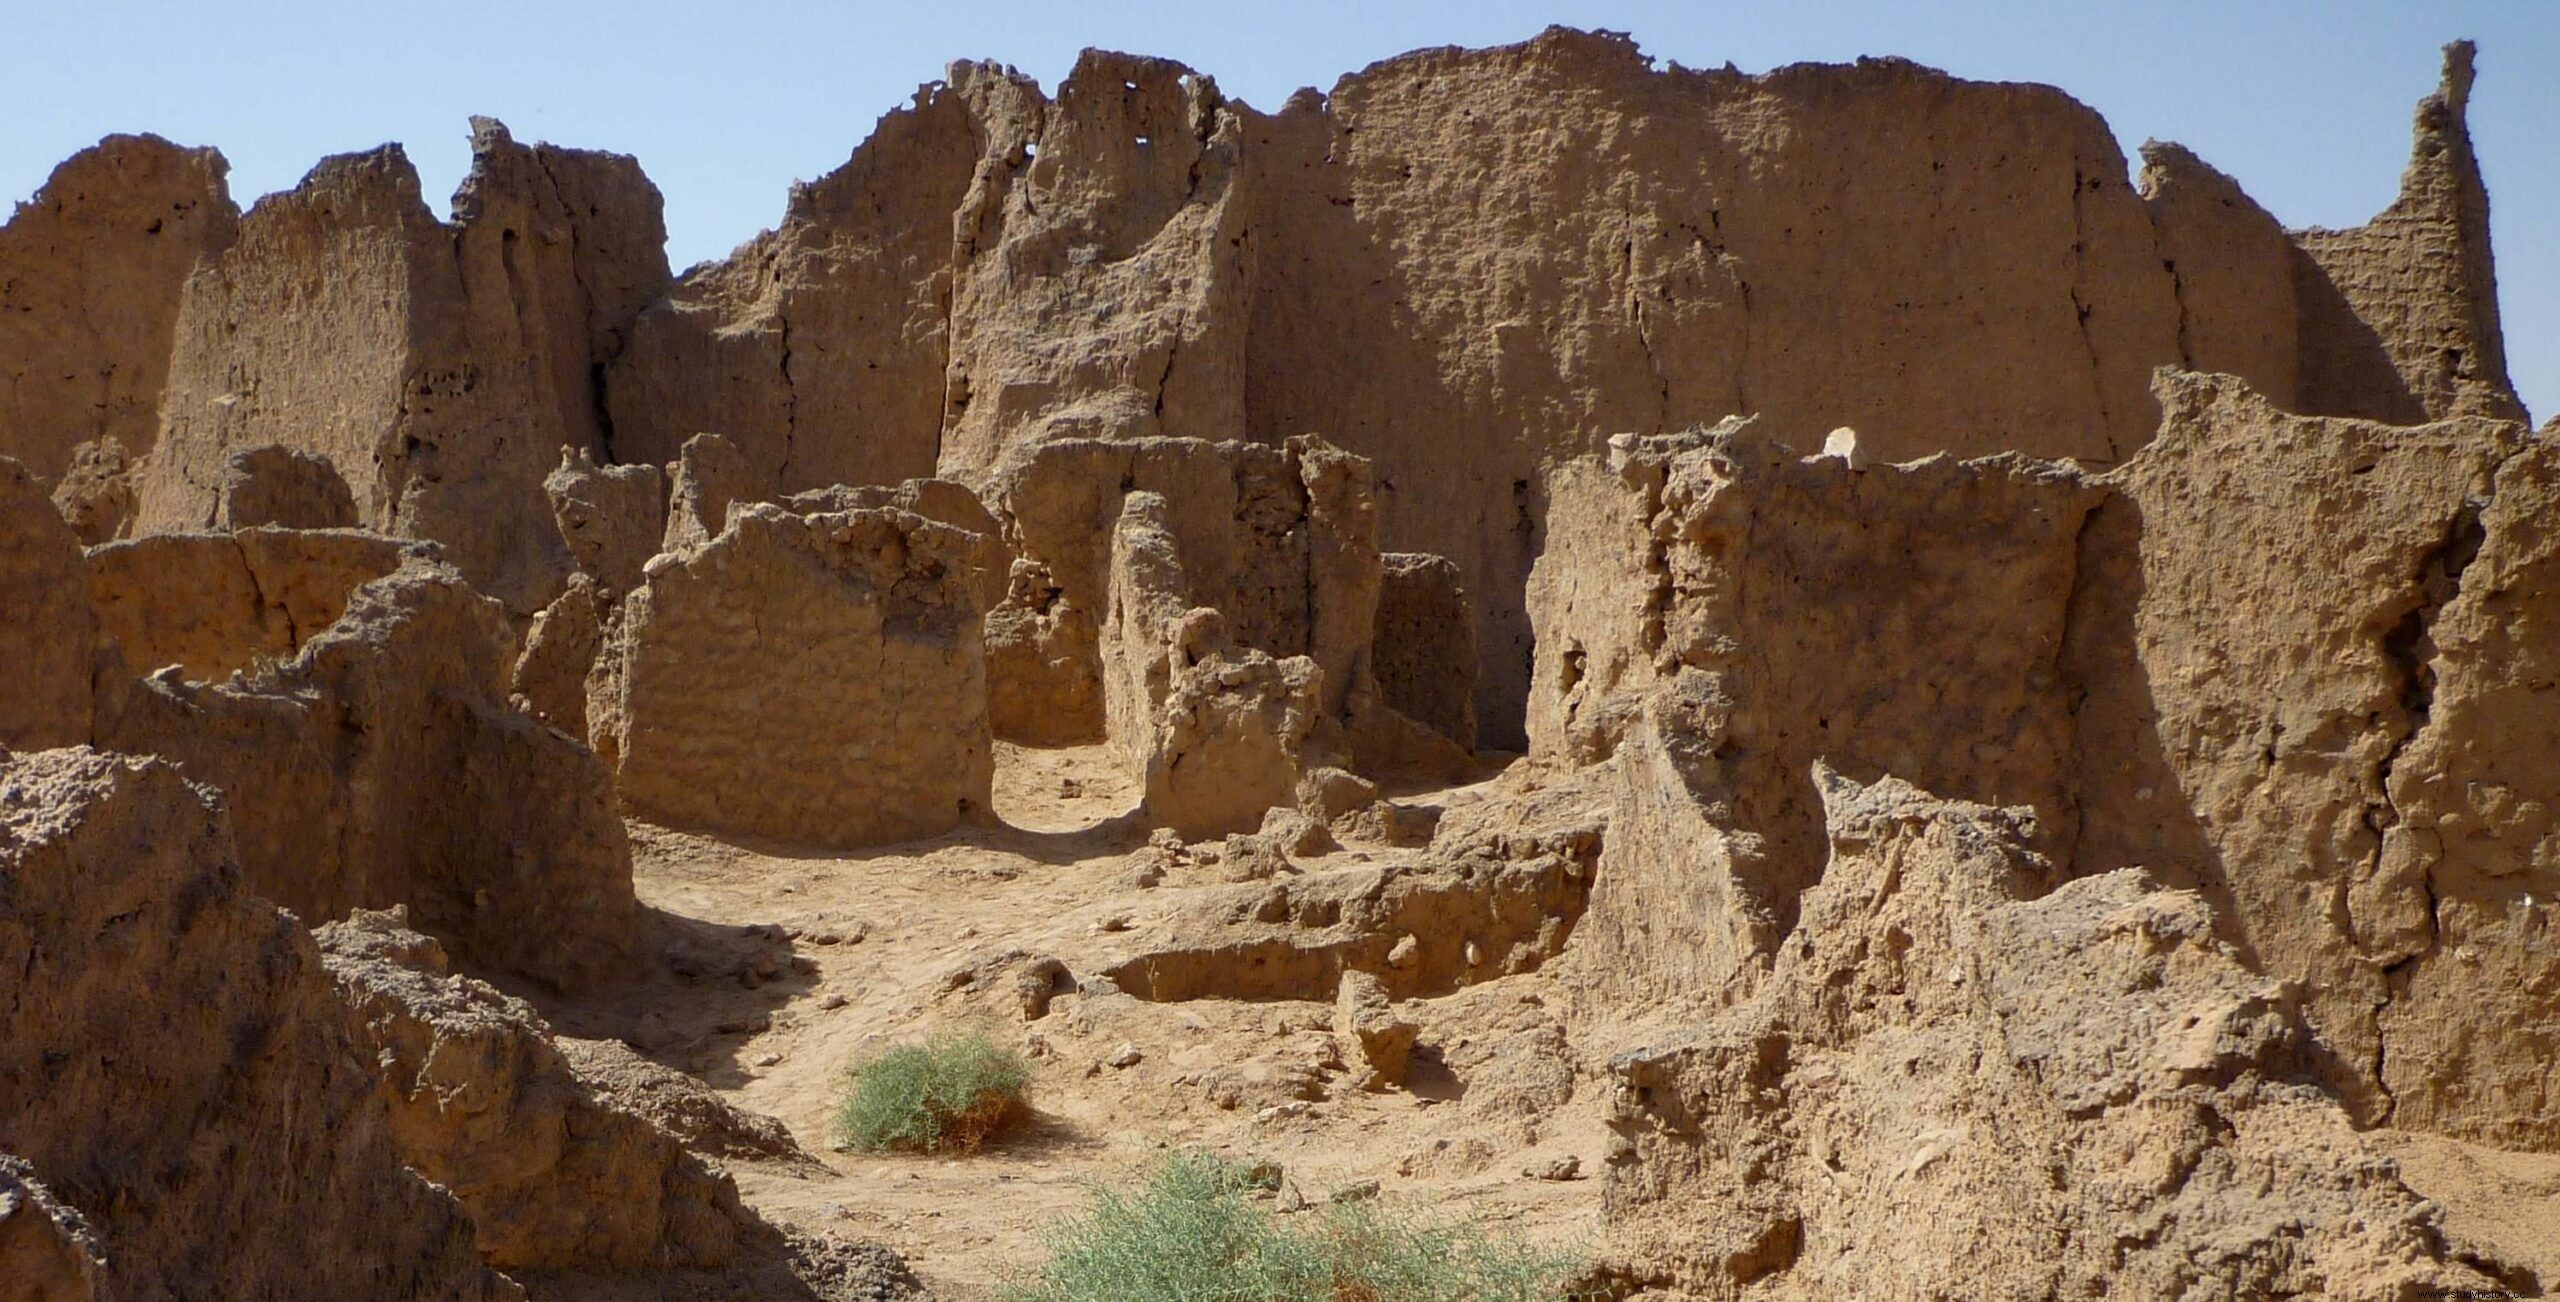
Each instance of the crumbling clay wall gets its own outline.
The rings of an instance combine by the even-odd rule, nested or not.
[[[1309,436],[1281,446],[1188,439],[1069,439],[1031,445],[999,471],[989,497],[1018,556],[1008,597],[990,619],[1004,637],[990,651],[1006,671],[993,682],[999,718],[1021,722],[1027,739],[1053,744],[1099,739],[1105,730],[1098,630],[1115,597],[1113,535],[1129,493],[1150,492],[1182,585],[1168,599],[1219,611],[1234,642],[1277,658],[1307,655],[1323,674],[1323,706],[1331,717],[1351,713],[1355,693],[1374,690],[1369,665],[1380,582],[1374,493],[1367,464]]]
[[[356,531],[310,531],[264,528],[228,533],[161,534],[92,548],[87,558],[87,591],[102,634],[113,640],[127,668],[144,674],[175,664],[188,681],[220,680],[239,670],[290,661],[304,644],[337,622],[356,587],[392,573],[410,558],[432,558],[432,548]]]
[[[658,822],[847,848],[931,836],[990,812],[993,775],[979,574],[988,554],[987,539],[901,510],[871,509],[798,515],[769,503],[733,507],[725,531],[699,547],[653,559],[643,584],[625,598],[602,692],[590,699],[591,723],[618,758],[620,799],[629,813]]]
[[[1044,98],[1029,79],[994,65],[954,64],[948,80],[919,91],[912,105],[887,114],[841,169],[793,191],[783,225],[743,246],[728,260],[695,268],[634,323],[628,355],[613,368],[608,389],[616,452],[625,460],[667,462],[697,433],[716,430],[734,443],[768,495],[841,483],[879,483],[934,474],[943,426],[957,213],[999,199],[1010,173],[1029,161],[1023,144],[1036,133]]]
[[[2531,685],[2550,680],[2538,639],[2554,545],[2532,521],[2548,509],[2552,455],[2517,424],[2471,417],[2417,427],[2285,415],[2234,378],[2163,374],[2160,436],[2108,479],[2116,492],[2091,523],[2067,672],[2086,694],[2077,712],[2083,815],[2076,867],[2085,872],[2141,863],[2220,902],[2232,932],[2270,973],[2306,984],[2310,1022],[2335,1056],[2334,1075],[2362,1121],[2391,1117],[2512,1143],[2560,1143],[2560,1119],[2536,1075],[2550,1046],[2529,1006],[2560,972],[2520,930],[2559,883],[2545,849],[2548,756],[2560,742],[2560,711]]]
[[[1141,490],[1127,495],[1111,535],[1110,604],[1102,629],[1103,689],[1111,740],[1141,781],[1147,820],[1193,839],[1257,829],[1270,809],[1296,805],[1300,783],[1313,763],[1311,737],[1321,718],[1322,670],[1306,655],[1279,658],[1232,638],[1224,611],[1197,603],[1165,497]]]
[[[0,1001],[0,1150],[26,1159],[58,1198],[83,1214],[105,1257],[104,1297],[429,1297],[489,1300],[519,1295],[478,1261],[471,1223],[451,1198],[400,1164],[367,1055],[359,1051],[309,935],[290,917],[250,894],[217,802],[166,762],[74,749],[0,757],[0,950],[13,956],[11,997]]]
[[[561,538],[578,573],[588,576],[608,598],[615,598],[639,584],[644,566],[658,551],[667,530],[669,484],[658,465],[599,465],[585,449],[563,448],[561,464],[545,477],[542,485]]]
[[[504,610],[433,559],[410,554],[394,572],[356,588],[338,620],[303,640],[292,658],[220,682],[190,682],[180,673],[104,678],[95,731],[100,745],[167,757],[224,795],[250,887],[307,919],[321,921],[357,908],[407,904],[417,922],[473,962],[573,988],[603,980],[624,961],[634,913],[628,841],[614,809],[611,772],[584,746],[506,705],[511,642]],[[215,537],[187,540],[218,554],[232,540]]]
[[[406,928],[400,914],[361,911],[319,930],[317,939],[328,972],[351,1012],[357,1040],[381,1066],[380,1096],[388,1110],[392,1143],[406,1163],[453,1194],[480,1228],[479,1251],[490,1264],[508,1272],[724,1266],[737,1256],[741,1238],[764,1229],[738,1202],[733,1181],[708,1169],[669,1135],[600,1092],[552,1042],[550,1028],[530,1006],[470,977],[454,975],[440,945]]]
[[[2416,110],[2412,153],[2395,202],[2367,224],[2339,232],[2315,228],[2295,233],[2297,285],[2301,301],[2303,411],[2409,423],[2466,414],[2521,420],[2524,414],[2509,381],[2498,311],[2487,196],[2467,128],[2467,108],[2474,78],[2474,46],[2466,41],[2447,45],[2442,83]]]
[[[992,489],[1024,446],[1065,439],[1242,438],[1275,445],[1311,429],[1375,463],[1381,543],[1450,557],[1474,597],[1479,723],[1491,745],[1522,745],[1532,652],[1524,584],[1546,541],[1545,471],[1619,433],[1658,434],[1741,413],[1801,446],[1845,422],[1883,459],[2009,451],[2111,465],[2148,441],[2157,413],[2146,379],[2157,364],[2232,372],[2306,409],[2407,419],[2443,409],[2408,395],[2463,390],[2478,409],[2509,402],[2488,309],[2485,211],[2461,118],[2469,56],[2424,111],[2409,198],[2360,233],[2290,236],[2213,169],[2171,145],[2152,150],[2139,192],[2104,122],[2052,87],[1967,82],[1894,59],[1745,73],[1658,67],[1624,37],[1556,29],[1513,47],[1416,51],[1264,113],[1223,97],[1209,78],[1168,61],[1089,51],[1051,99],[1010,69],[966,63],[892,115],[840,171],[796,192],[784,226],[693,274],[644,320],[610,380],[620,453],[663,461],[699,429],[729,431],[772,493],[938,473]],[[1003,618],[1065,650],[1027,663],[1076,659],[1085,627]],[[1029,601],[1074,585],[1032,570],[1018,584]],[[1090,685],[1061,682],[1053,699],[1091,717]]]
[[[471,580],[526,617],[555,597],[570,565],[537,485],[559,445],[635,465],[665,463],[703,429],[732,437],[759,496],[943,474],[986,488],[1025,443],[1180,436],[1279,443],[1312,429],[1374,462],[1380,542],[1450,557],[1473,597],[1479,724],[1491,745],[1523,745],[1532,651],[1524,585],[1547,540],[1546,470],[1618,433],[1658,434],[1741,413],[1797,445],[1847,422],[1881,459],[2006,451],[2113,464],[2151,436],[2153,365],[2232,372],[2299,410],[2406,421],[2458,412],[2515,415],[2494,309],[2485,199],[2466,129],[2470,47],[2449,48],[2445,85],[2423,104],[2402,199],[2364,228],[2287,234],[2212,168],[2170,145],[2150,150],[2138,193],[2104,122],[2051,87],[1971,83],[1892,59],[1749,74],[1658,66],[1622,37],[1555,29],[1513,47],[1415,51],[1262,114],[1178,63],[1090,52],[1051,98],[1010,68],[965,63],[890,116],[838,172],[795,191],[783,226],[668,287],[656,194],[629,159],[517,143],[484,119],[451,226],[433,219],[397,149],[333,159],[232,226],[217,157],[120,138],[85,156],[9,229],[35,260],[91,270],[10,280],[32,334],[0,337],[0,375],[46,375],[44,414],[0,427],[90,538],[216,523],[219,471],[236,448],[278,443],[327,456],[371,526],[440,541]],[[1084,658],[1083,626],[1002,618],[1039,642],[1025,667]],[[1062,683],[1059,703],[1092,722],[1095,694]],[[1033,601],[1057,584],[1034,570],[1018,586]]]
[[[2213,908],[2196,893],[2163,889],[2133,868],[2052,886],[2057,870],[2029,848],[2036,814],[1939,799],[1895,778],[1866,786],[1820,770],[1830,861],[1757,995],[1681,1038],[1614,1057],[1613,1147],[1605,1190],[1611,1256],[1630,1277],[1707,1299],[1867,1296],[2387,1296],[2501,1286],[2497,1264],[2447,1243],[2439,1208],[2408,1189],[2325,1091],[2301,1083],[2312,1044],[2287,983],[2252,969],[2242,951],[2216,938]]]
[[[1819,878],[1823,859],[1821,808],[1802,774],[1818,759],[1853,774],[1916,773],[1966,796],[2035,808],[2046,845],[2068,846],[2072,827],[2070,696],[2057,673],[2075,581],[2079,527],[2102,494],[2066,468],[2012,457],[1865,467],[1839,456],[1800,458],[1749,423],[1734,422],[1687,437],[1620,441],[1606,465],[1575,468],[1581,486],[1554,498],[1579,514],[1555,534],[1590,544],[1541,560],[1537,754],[1558,763],[1615,755],[1612,826],[1579,948],[1584,971],[1611,990],[1707,998],[1759,970],[1795,921],[1797,895]]]
[[[541,487],[557,448],[604,446],[596,371],[620,350],[631,319],[661,291],[666,279],[659,197],[628,157],[516,144],[496,122],[475,121],[473,170],[455,198],[456,224],[439,223],[424,203],[415,170],[397,146],[324,160],[296,190],[264,199],[241,221],[239,241],[188,283],[169,372],[159,449],[140,473],[140,528],[200,528],[214,517],[224,467],[235,450],[273,443],[326,457],[346,480],[368,527],[438,541],[474,583],[528,615],[555,595],[570,566]]]
[[[996,466],[1008,446],[1035,438],[1173,436],[1227,440],[1245,433],[1244,383],[1251,210],[1242,176],[1247,110],[1224,99],[1212,79],[1171,60],[1087,50],[1038,117],[1037,154],[1019,167],[988,168],[995,185],[973,194],[957,219],[949,367],[940,459],[946,472],[972,478]],[[1275,444],[1317,426],[1307,425],[1266,440]]]
[[[217,150],[182,148],[156,136],[115,135],[65,161],[0,230],[0,455],[15,457],[48,486],[71,470],[83,444],[125,461],[152,452],[183,284],[199,265],[222,252],[236,238],[239,215],[224,185],[228,164]]]

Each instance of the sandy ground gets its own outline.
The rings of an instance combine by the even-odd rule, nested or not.
[[[1294,1193],[1311,1202],[1373,1179],[1384,1197],[1562,1247],[1598,1241],[1604,1050],[1556,1052],[1562,1036],[1544,975],[1508,976],[1404,1007],[1423,1027],[1424,1062],[1409,1090],[1357,1090],[1330,1035],[1331,1005],[1300,1001],[1151,1003],[1123,994],[1065,990],[1031,1018],[1011,977],[1030,960],[1057,958],[1073,985],[1134,952],[1221,884],[1213,871],[1179,868],[1151,888],[1136,880],[1146,836],[1127,819],[1137,794],[1102,748],[1036,752],[1001,746],[996,826],[852,856],[737,843],[634,824],[637,887],[665,962],[646,979],[586,1002],[541,1001],[563,1034],[621,1039],[712,1084],[737,1105],[781,1118],[827,1173],[733,1163],[742,1196],[770,1219],[888,1244],[943,1298],[976,1299],[1041,1256],[1044,1233],[1085,1204],[1092,1183],[1134,1180],[1156,1152],[1176,1145],[1283,1163]],[[852,1064],[881,1046],[970,1025],[1027,1050],[1037,1065],[1032,1125],[978,1155],[961,1159],[835,1151],[831,1117]],[[1417,853],[1356,844],[1300,864],[1312,877]],[[1532,1089],[1510,1088],[1523,1063],[1548,1067]]]
[[[662,961],[636,983],[580,1003],[537,998],[564,1034],[627,1040],[657,1059],[703,1078],[737,1105],[781,1118],[818,1162],[809,1166],[730,1164],[744,1198],[770,1220],[891,1246],[941,1298],[978,1299],[1041,1258],[1045,1235],[1084,1205],[1092,1185],[1136,1180],[1154,1154],[1177,1145],[1284,1164],[1291,1200],[1317,1201],[1372,1180],[1388,1200],[1565,1249],[1598,1244],[1606,1057],[1658,1029],[1552,1013],[1570,1000],[1551,971],[1503,977],[1400,1008],[1425,1028],[1412,1086],[1380,1093],[1356,1089],[1332,1035],[1329,1004],[1288,1000],[1148,1002],[1092,982],[1220,897],[1216,871],[1188,865],[1142,885],[1146,835],[1129,819],[1137,793],[1102,747],[1040,752],[1000,745],[996,824],[925,842],[849,855],[726,841],[634,824],[637,887]],[[837,1151],[831,1117],[852,1065],[882,1046],[965,1026],[984,1029],[1035,1059],[1034,1121],[1022,1131],[967,1159]],[[2384,1136],[2410,1185],[2444,1206],[2448,1232],[2530,1264],[2543,1281],[2560,1281],[2560,1155],[2514,1154],[2430,1136]],[[1395,861],[1419,852],[1357,843],[1299,864],[1311,878]],[[1052,958],[1068,975],[1032,983],[1049,996],[1039,1012],[1017,981]],[[1408,794],[1455,805],[1485,796],[1482,785]]]

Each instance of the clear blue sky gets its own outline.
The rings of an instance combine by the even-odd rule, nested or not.
[[[521,137],[635,153],[665,194],[675,264],[716,257],[781,216],[787,184],[834,169],[880,115],[957,57],[999,58],[1053,85],[1088,44],[1180,58],[1215,77],[1226,93],[1272,109],[1289,93],[1415,46],[1515,42],[1554,22],[1630,31],[1657,58],[1757,70],[1788,62],[1898,53],[1974,78],[2052,82],[2102,111],[2130,153],[2147,136],[2181,141],[2235,176],[2286,224],[2354,225],[2389,202],[2406,156],[2411,105],[2435,83],[2441,43],[2465,35],[2482,43],[2472,120],[2491,193],[2511,369],[2538,419],[2560,408],[2560,3],[2553,0],[2365,0],[2122,4],[1773,0],[1485,0],[1441,6],[1294,0],[1271,3],[783,3],[735,5],[459,0],[438,4],[0,0],[0,198],[27,198],[59,159],[112,131],[147,131],[225,151],[240,201],[292,185],[320,155],[402,141],[435,195],[449,194],[467,164],[467,115],[497,115]]]

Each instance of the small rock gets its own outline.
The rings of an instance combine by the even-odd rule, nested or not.
[[[1541,1163],[1533,1164],[1523,1169],[1522,1174],[1533,1179],[1559,1182],[1580,1179],[1580,1160],[1578,1156],[1569,1154]]]
[[[1117,933],[1129,931],[1133,924],[1132,918],[1125,914],[1114,914],[1098,920],[1094,925],[1094,930],[1103,933]]]
[[[758,1056],[752,1060],[752,1065],[762,1068],[769,1068],[779,1065],[783,1059],[780,1053],[767,1053]]]
[[[1305,1116],[1311,1112],[1311,1105],[1303,1101],[1289,1101],[1259,1109],[1254,1118],[1259,1123],[1268,1123]]]
[[[1107,1065],[1115,1069],[1124,1069],[1132,1067],[1143,1061],[1145,1055],[1135,1044],[1123,1042],[1105,1061]]]
[[[1410,934],[1406,934],[1395,943],[1388,953],[1387,960],[1389,966],[1400,970],[1411,967],[1418,960],[1419,950],[1419,941]]]
[[[820,1008],[828,1012],[846,1007],[849,1001],[842,993],[830,993],[820,1001]]]
[[[1309,857],[1321,855],[1339,847],[1327,826],[1298,810],[1275,806],[1266,813],[1258,835],[1285,855]]]
[[[1330,1202],[1337,1205],[1356,1203],[1375,1199],[1381,1191],[1381,1182],[1376,1179],[1368,1179],[1336,1189],[1329,1197]]]
[[[1397,1012],[1382,983],[1370,974],[1349,970],[1342,975],[1338,988],[1333,1028],[1336,1040],[1357,1045],[1362,1068],[1360,1086],[1375,1090],[1404,1084],[1409,1077],[1410,1062],[1420,1027]]]
[[[759,1012],[746,1017],[727,1020],[716,1025],[715,1032],[719,1034],[759,1034],[771,1028],[771,1019],[769,1013]]]
[[[1818,458],[1836,459],[1844,463],[1853,471],[1864,471],[1870,466],[1870,454],[1861,447],[1858,434],[1852,427],[1842,426],[1831,431],[1826,438],[1823,449]]]

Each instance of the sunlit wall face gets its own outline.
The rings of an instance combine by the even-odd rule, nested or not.
[[[2465,36],[2482,45],[2472,124],[2491,194],[2513,380],[2539,420],[2560,411],[2560,158],[2548,146],[2560,119],[2560,6],[2499,0],[2109,6],[1825,0],[1776,5],[1664,0],[1488,0],[1458,7],[1324,0],[1268,5],[1007,2],[927,6],[799,1],[759,7],[752,18],[710,6],[577,0],[533,5],[457,0],[425,20],[409,7],[106,0],[100,3],[12,5],[0,69],[0,198],[25,199],[59,161],[111,131],[147,131],[225,151],[240,202],[290,186],[322,155],[403,141],[433,195],[449,194],[468,166],[468,114],[499,116],[522,137],[637,154],[664,193],[673,265],[718,257],[780,217],[787,186],[838,166],[879,115],[958,58],[1002,59],[1053,87],[1085,46],[1180,58],[1258,108],[1413,47],[1516,42],[1552,23],[1630,31],[1654,57],[1694,66],[1778,64],[1896,53],[1970,77],[2056,84],[2106,114],[2131,158],[2145,138],[2177,140],[2228,173],[2288,225],[2356,225],[2390,202],[2407,152],[2410,105],[2435,84],[2441,44]]]

